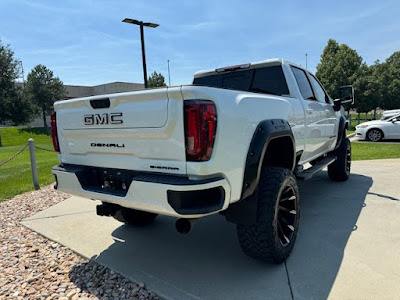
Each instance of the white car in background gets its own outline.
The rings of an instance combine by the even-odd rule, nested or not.
[[[398,115],[399,113],[400,115],[400,109],[395,109],[397,110],[388,110],[384,111],[380,119],[381,120],[386,120]]]
[[[363,139],[375,142],[381,141],[383,139],[400,139],[400,114],[398,114],[386,120],[378,120],[370,121],[360,124],[356,128],[356,136]]]

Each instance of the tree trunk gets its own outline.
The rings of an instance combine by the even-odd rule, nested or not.
[[[43,117],[44,127],[47,128],[48,126],[46,120],[45,108],[43,106],[42,109],[42,113]]]
[[[376,120],[376,117],[377,109],[375,106],[374,111],[374,120]]]

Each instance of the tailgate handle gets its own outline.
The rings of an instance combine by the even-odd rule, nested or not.
[[[108,108],[110,107],[110,102],[109,98],[104,98],[102,99],[90,100],[90,103],[93,109]]]

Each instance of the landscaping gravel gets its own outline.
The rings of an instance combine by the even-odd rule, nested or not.
[[[52,186],[48,186],[39,190],[19,195],[10,200],[0,203],[0,299],[59,299],[63,300],[74,299],[159,299],[159,297],[145,288],[143,283],[136,284],[110,269],[81,257],[69,249],[45,238],[21,225],[20,221],[69,197],[69,195],[54,190]]]

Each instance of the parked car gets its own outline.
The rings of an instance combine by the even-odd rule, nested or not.
[[[382,115],[380,120],[386,120],[391,118],[399,114],[400,114],[400,109],[395,109],[397,110],[390,110],[384,111]]]
[[[387,119],[370,121],[360,124],[356,128],[356,136],[362,139],[371,141],[376,142],[380,141],[384,139],[400,139],[400,113],[394,116]]]

